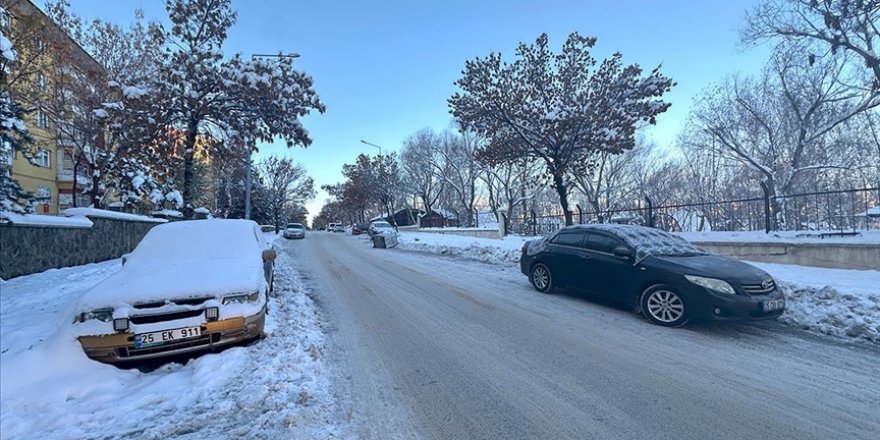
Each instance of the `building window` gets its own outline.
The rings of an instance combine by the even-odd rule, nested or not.
[[[34,162],[37,166],[49,168],[51,165],[51,159],[50,152],[42,148],[35,156]]]
[[[47,77],[41,73],[37,75],[37,84],[39,89],[44,92],[47,90],[48,82]]]
[[[37,111],[37,126],[40,128],[44,129],[48,129],[49,127],[49,118],[47,113],[41,109]]]

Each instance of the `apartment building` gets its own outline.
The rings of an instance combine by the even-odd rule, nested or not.
[[[80,192],[88,180],[84,177],[86,166],[75,166],[77,153],[89,148],[100,148],[100,145],[88,145],[78,133],[72,121],[78,113],[89,110],[78,105],[70,97],[74,90],[72,85],[82,88],[103,81],[104,71],[100,64],[59,27],[54,24],[31,0],[3,0],[0,4],[0,24],[4,32],[14,43],[18,58],[10,73],[10,90],[17,101],[29,111],[24,118],[24,122],[35,141],[33,147],[33,160],[28,160],[19,152],[12,158],[0,158],[0,170],[18,181],[24,190],[33,193],[36,198],[35,210],[39,213],[53,214],[73,205],[76,196],[78,206],[88,206],[92,201]]]

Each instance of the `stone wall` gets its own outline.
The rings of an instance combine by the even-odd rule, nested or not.
[[[0,224],[0,278],[5,279],[44,271],[49,269],[73,266],[103,261],[119,257],[131,251],[151,228],[161,223],[89,217],[93,224],[92,228],[78,228],[26,225]]]

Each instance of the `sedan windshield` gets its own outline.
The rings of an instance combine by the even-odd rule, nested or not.
[[[670,233],[656,229],[624,225],[592,225],[591,227],[609,232],[620,238],[635,251],[637,262],[649,256],[693,256],[708,254],[703,250],[697,247],[680,237]]]

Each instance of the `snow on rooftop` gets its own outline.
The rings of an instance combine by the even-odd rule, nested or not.
[[[146,216],[113,211],[91,208],[75,207],[77,208],[68,208],[63,212],[68,215],[90,217],[109,219],[146,222],[159,223],[164,223],[168,221],[166,220]]]
[[[204,207],[199,207],[194,210],[195,213],[204,214],[210,214],[210,210]]]
[[[77,228],[91,228],[93,224],[89,219],[82,216],[72,216],[68,217],[62,216],[35,214],[19,214],[5,211],[0,213],[0,219],[6,219],[14,225]]]

